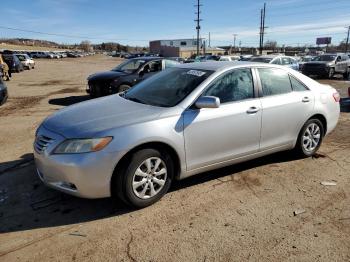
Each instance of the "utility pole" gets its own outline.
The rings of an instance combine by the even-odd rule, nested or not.
[[[350,30],[350,25],[348,28],[347,37],[345,49],[345,53],[349,52],[348,51],[349,38]]]
[[[200,31],[201,27],[200,26],[200,21],[201,23],[202,19],[200,19],[200,8],[202,5],[201,3],[200,5],[200,0],[197,0],[197,4],[194,6],[197,7],[197,12],[194,13],[197,15],[197,19],[193,20],[196,22],[197,22],[196,31],[197,29],[197,56],[199,56],[200,50],[199,52],[200,46],[199,41],[200,35]]]
[[[234,49],[233,49],[235,53],[236,47],[236,40],[237,34],[233,34],[234,38]]]
[[[209,31],[208,45],[209,49],[211,46],[211,34]]]
[[[266,3],[264,3],[264,7],[265,8],[261,9],[260,26],[260,37],[259,50],[260,54],[262,54],[264,42],[264,38],[265,30],[267,27],[265,27],[265,21],[266,7]]]

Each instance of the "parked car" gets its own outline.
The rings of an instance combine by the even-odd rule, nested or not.
[[[219,56],[213,55],[202,55],[204,56],[199,56],[195,57],[194,62],[202,62],[213,61],[217,61],[221,58]]]
[[[20,61],[16,55],[12,54],[4,54],[2,55],[4,60],[8,66],[10,71],[12,72],[16,72],[18,73],[24,70],[22,63]]]
[[[45,52],[32,52],[30,53],[32,58],[47,58],[48,56],[49,55]]]
[[[241,55],[239,61],[250,61],[250,59],[254,56],[252,55]]]
[[[29,69],[27,70],[34,69],[35,65],[35,63],[33,59],[31,58],[26,54],[15,54],[18,58],[22,64],[24,68]]]
[[[302,70],[303,65],[307,62],[311,62],[313,60],[314,56],[304,56],[304,58],[303,56],[299,62],[299,71],[303,71]]]
[[[3,83],[1,72],[0,74],[0,105],[4,104],[6,101],[8,97],[8,93],[7,88],[4,82]]]
[[[240,56],[236,56],[226,55],[225,56],[221,56],[219,60],[220,61],[236,61],[240,60]]]
[[[318,83],[296,71],[285,67],[275,65],[251,63],[208,62],[204,63],[182,64],[159,73],[138,84],[125,93],[88,101],[63,109],[49,117],[38,128],[34,145],[34,156],[39,177],[48,186],[79,197],[94,198],[117,196],[128,204],[138,207],[145,207],[159,200],[168,190],[174,179],[182,179],[200,173],[284,150],[293,150],[302,157],[309,157],[316,153],[325,135],[335,129],[339,116],[339,94],[334,88]]]
[[[258,62],[274,64],[278,65],[282,65],[290,68],[295,70],[299,70],[299,65],[297,61],[297,60],[292,57],[279,55],[265,55],[263,56],[256,56],[251,58],[250,61],[253,62]]]
[[[90,94],[91,97],[98,97],[115,93],[122,92],[129,89],[129,88],[153,75],[158,72],[174,65],[179,63],[178,62],[162,58],[156,57],[142,57],[130,59],[122,63],[110,71],[97,73],[89,76],[87,79],[88,83],[86,91]]]
[[[304,64],[302,69],[302,73],[306,75],[314,75],[326,77],[331,79],[336,74],[342,74],[345,79],[347,79],[349,75],[350,69],[350,60],[347,54],[324,54],[323,55],[317,56],[311,61]]]
[[[180,63],[185,63],[185,59],[180,57],[168,57],[165,59],[173,60]]]

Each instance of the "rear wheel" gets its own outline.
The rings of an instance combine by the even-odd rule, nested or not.
[[[304,125],[299,134],[298,138],[297,143],[294,150],[295,150],[297,154],[303,157],[308,157],[314,155],[321,145],[324,135],[324,129],[323,125],[321,121],[317,119],[309,119]]]
[[[349,75],[350,69],[349,67],[343,75],[343,77],[346,81],[349,77]]]
[[[174,169],[173,162],[170,156],[164,151],[153,149],[142,149],[132,155],[130,160],[121,170],[117,170],[116,177],[114,184],[112,185],[118,197],[126,203],[137,208],[142,208],[150,205],[160,200],[170,187],[173,177]]]

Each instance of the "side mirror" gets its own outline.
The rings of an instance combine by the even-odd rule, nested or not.
[[[218,97],[210,96],[203,96],[199,98],[198,98],[196,102],[195,101],[195,105],[198,109],[205,108],[219,108],[220,106],[220,99]]]

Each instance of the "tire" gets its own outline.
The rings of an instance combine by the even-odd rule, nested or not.
[[[333,78],[335,71],[335,69],[334,68],[330,68],[328,75],[328,78],[331,79]]]
[[[317,119],[309,119],[304,125],[301,130],[298,136],[297,142],[295,147],[294,150],[297,154],[298,155],[302,157],[309,157],[315,154],[321,145],[324,135],[324,127],[321,121]],[[313,135],[309,135],[311,132]],[[311,131],[314,130],[314,132]]]
[[[118,88],[118,93],[126,91],[131,88],[129,85],[123,84],[124,85],[120,85]]]
[[[153,204],[162,198],[167,192],[171,185],[174,173],[174,168],[173,161],[168,153],[164,151],[148,148],[150,149],[143,149],[134,153],[121,169],[115,171],[112,187],[112,192],[116,193],[119,199],[131,206],[138,208],[143,208]],[[156,175],[152,170],[157,163],[159,164],[156,172],[161,174]],[[147,163],[150,163],[149,168],[147,168]]]
[[[343,79],[346,80],[349,78],[349,73],[350,69],[347,69],[345,73],[343,75]]]

